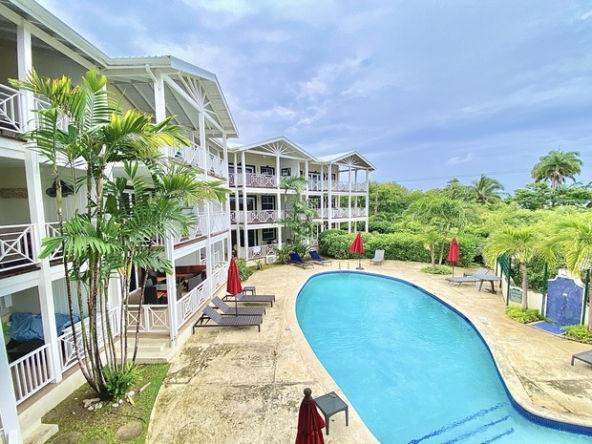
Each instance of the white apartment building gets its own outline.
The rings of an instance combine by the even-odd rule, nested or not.
[[[266,258],[269,263],[273,261],[274,248],[291,242],[291,235],[281,222],[295,192],[281,189],[281,180],[299,175],[307,179],[307,184],[303,191],[303,196],[317,213],[318,230],[338,228],[351,232],[361,225],[366,232],[368,228],[369,201],[368,194],[369,172],[376,170],[373,165],[356,152],[350,152],[320,157],[315,157],[284,137],[272,139],[247,145],[235,146],[228,149],[229,185],[234,193],[230,197],[230,215],[232,230],[232,244],[238,257],[249,260]]]
[[[376,168],[355,152],[317,158],[283,137],[254,144],[228,147],[227,140],[238,137],[238,132],[218,81],[215,75],[171,56],[110,58],[32,0],[1,0],[0,9],[0,317],[5,324],[12,322],[16,313],[26,313],[37,317],[41,334],[37,339],[0,348],[0,433],[9,444],[16,444],[35,435],[35,442],[42,442],[56,430],[40,423],[40,418],[81,384],[83,380],[75,365],[72,326],[65,326],[59,316],[68,313],[64,272],[59,251],[46,260],[39,259],[41,239],[55,234],[57,218],[52,176],[43,158],[26,146],[25,133],[36,126],[34,109],[48,105],[43,100],[12,88],[8,80],[23,78],[34,68],[41,77],[56,78],[64,75],[77,82],[87,70],[96,70],[108,77],[108,88],[126,109],[137,109],[154,116],[156,122],[174,114],[173,122],[183,128],[193,145],[182,149],[162,147],[162,153],[171,162],[188,162],[199,170],[201,180],[223,180],[231,190],[230,199],[223,203],[206,202],[186,210],[196,212],[199,223],[187,236],[159,240],[168,259],[177,267],[200,268],[199,278],[180,292],[174,274],[167,277],[161,289],[169,297],[145,301],[138,316],[136,304],[126,315],[131,326],[138,324],[151,353],[158,359],[167,359],[188,336],[192,322],[211,298],[226,282],[228,260],[236,244],[239,257],[250,259],[272,255],[271,246],[289,242],[290,234],[278,223],[289,202],[289,194],[279,187],[282,178],[301,175],[309,180],[303,195],[318,212],[319,229],[340,228],[350,231],[368,224],[368,174]],[[83,206],[86,199],[79,194],[63,198],[64,213],[67,217]],[[118,320],[120,298],[118,284],[113,282],[110,316]],[[144,270],[134,270],[131,287],[135,291],[143,278]],[[123,172],[116,167],[111,174],[120,176]]]
[[[239,136],[216,75],[173,57],[110,58],[36,3],[29,0],[3,0],[0,5],[0,316],[6,325],[14,319],[15,312],[34,314],[41,329],[40,338],[0,348],[0,418],[3,434],[10,444],[19,443],[31,432],[43,436],[39,418],[68,394],[68,390],[59,390],[60,383],[76,364],[72,339],[72,327],[64,327],[59,315],[68,313],[63,266],[58,252],[48,259],[39,260],[40,240],[55,233],[57,218],[50,171],[38,154],[27,148],[23,134],[35,126],[35,108],[47,106],[43,100],[12,88],[7,80],[23,78],[34,68],[41,77],[56,78],[65,75],[77,82],[87,70],[97,70],[109,78],[108,88],[120,101],[124,109],[137,109],[152,115],[159,121],[170,115],[176,116],[172,122],[184,128],[193,145],[179,150],[164,146],[161,152],[173,162],[186,161],[200,169],[202,180],[228,180],[226,139]],[[228,203],[206,202],[188,210],[197,213],[199,223],[187,237],[161,240],[164,253],[176,266],[198,266],[201,271],[200,277],[188,291],[178,292],[173,275],[161,293],[176,296],[144,304],[139,317],[133,307],[127,314],[130,325],[140,324],[140,330],[161,338],[162,355],[180,342],[180,334],[226,280],[228,258],[231,249]],[[66,217],[82,206],[84,199],[80,194],[63,198]],[[119,318],[118,285],[114,285],[110,317]],[[143,270],[134,270],[133,290],[142,278]],[[122,173],[115,167],[114,176]]]

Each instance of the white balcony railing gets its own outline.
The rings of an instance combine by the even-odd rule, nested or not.
[[[59,236],[59,222],[52,222],[50,223],[46,223],[46,237],[54,237]],[[49,258],[51,260],[57,260],[63,258],[63,249],[59,248],[52,253]]]
[[[177,318],[180,326],[184,325],[201,307],[209,301],[206,290],[206,281],[204,281],[185,295],[175,303],[177,312]]]
[[[207,153],[207,161],[208,163],[207,168],[208,174],[220,178],[226,178],[228,174],[228,169],[227,162],[219,157],[212,153]]]
[[[0,269],[5,270],[10,270],[28,267],[38,263],[34,230],[34,225],[30,224],[23,224],[21,225],[8,225],[0,226]]]
[[[129,305],[127,315],[128,325],[129,331],[135,331],[137,325],[139,324],[139,331],[142,332],[169,333],[169,319],[168,306],[164,305],[160,306],[156,305],[142,305],[140,312],[138,316],[138,305]]]
[[[23,99],[22,101],[23,94],[17,90],[0,84],[0,128],[20,133],[24,133],[24,126],[22,109]]]
[[[17,404],[20,404],[49,383],[54,379],[49,364],[49,345],[45,345],[36,349],[32,352],[13,362],[9,366],[11,371]]]
[[[72,327],[68,327],[63,330],[62,334],[58,339],[58,343],[60,344],[62,372],[66,371],[77,363],[76,355],[76,351],[74,339],[74,333]],[[111,332],[114,337],[118,337],[120,324],[119,321],[119,309],[115,307],[109,310],[109,317]],[[83,347],[81,321],[75,323],[76,335],[78,346],[82,353]],[[98,318],[96,326],[97,332],[107,331],[103,329],[103,323],[102,318]],[[102,348],[106,339],[104,335],[100,334],[97,337],[99,347]],[[89,318],[84,318],[85,330],[88,333]]]
[[[243,175],[246,183],[246,187],[269,188],[277,188],[277,183],[276,176],[268,175],[260,175],[248,173],[247,174],[239,173],[229,173],[229,183],[231,187],[235,185],[240,186],[243,184]]]
[[[231,211],[230,217],[231,223],[245,223],[245,213],[246,215],[246,220],[248,224],[255,224],[274,223],[278,221],[283,217],[284,213],[283,211],[275,210],[259,210],[255,211],[247,211],[246,213],[241,211]]]
[[[209,215],[210,221],[210,234],[215,234],[224,231],[228,230],[230,227],[229,222],[229,218],[225,212],[218,213],[214,213]],[[205,219],[205,215],[200,215],[200,219]]]
[[[277,247],[277,244],[267,244],[259,246],[251,246],[247,248],[247,259],[255,259],[264,258],[269,255],[275,255],[274,247]]]

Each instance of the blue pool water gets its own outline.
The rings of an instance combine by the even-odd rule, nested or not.
[[[592,437],[544,426],[527,419],[512,405],[486,346],[470,324],[455,312],[423,291],[406,283],[392,279],[358,273],[326,273],[311,278],[301,291],[296,302],[296,312],[299,324],[314,352],[380,443],[446,443],[569,444],[592,443]]]

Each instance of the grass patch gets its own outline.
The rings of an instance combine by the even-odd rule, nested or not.
[[[423,272],[429,274],[444,275],[448,275],[452,274],[452,270],[450,267],[446,266],[429,266],[421,268],[421,272]]]
[[[155,364],[151,365],[139,365],[137,370],[142,380],[133,388],[136,393],[133,398],[134,406],[126,402],[116,408],[112,407],[113,402],[105,402],[101,409],[90,411],[83,408],[83,400],[97,397],[91,388],[85,384],[43,417],[42,422],[47,423],[58,424],[60,433],[75,431],[82,433],[81,443],[101,439],[110,444],[117,444],[115,433],[120,427],[130,422],[137,421],[144,423],[144,432],[136,439],[128,442],[134,444],[143,444],[146,440],[150,415],[160,387],[167,374],[170,364]],[[151,385],[141,393],[138,393],[139,388],[151,381]]]
[[[565,336],[580,342],[587,343],[592,343],[592,334],[586,325],[573,325],[569,326],[566,326],[562,328],[565,332]]]
[[[506,314],[512,319],[518,322],[525,324],[543,320],[548,321],[545,317],[541,315],[539,311],[535,309],[524,309],[521,307],[515,306],[506,308]]]

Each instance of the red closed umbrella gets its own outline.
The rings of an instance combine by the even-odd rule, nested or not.
[[[454,275],[454,268],[455,264],[459,261],[459,247],[456,238],[453,238],[450,245],[447,260],[452,263],[453,263],[453,277]]]
[[[353,253],[358,253],[360,254],[359,261],[359,267],[356,268],[363,271],[363,267],[361,267],[361,255],[364,251],[363,241],[361,232],[358,232],[356,237],[350,247],[349,251]]]
[[[311,395],[312,392],[310,388],[306,388],[304,391],[305,396],[300,406],[298,421],[298,429],[295,444],[324,444],[323,429],[326,425],[324,420],[318,412],[316,404]]]
[[[226,290],[228,294],[235,296],[235,308],[237,308],[237,302],[236,295],[243,291],[241,283],[237,265],[234,257],[231,257],[228,272],[227,283]],[[238,316],[238,310],[235,310],[235,311]]]

